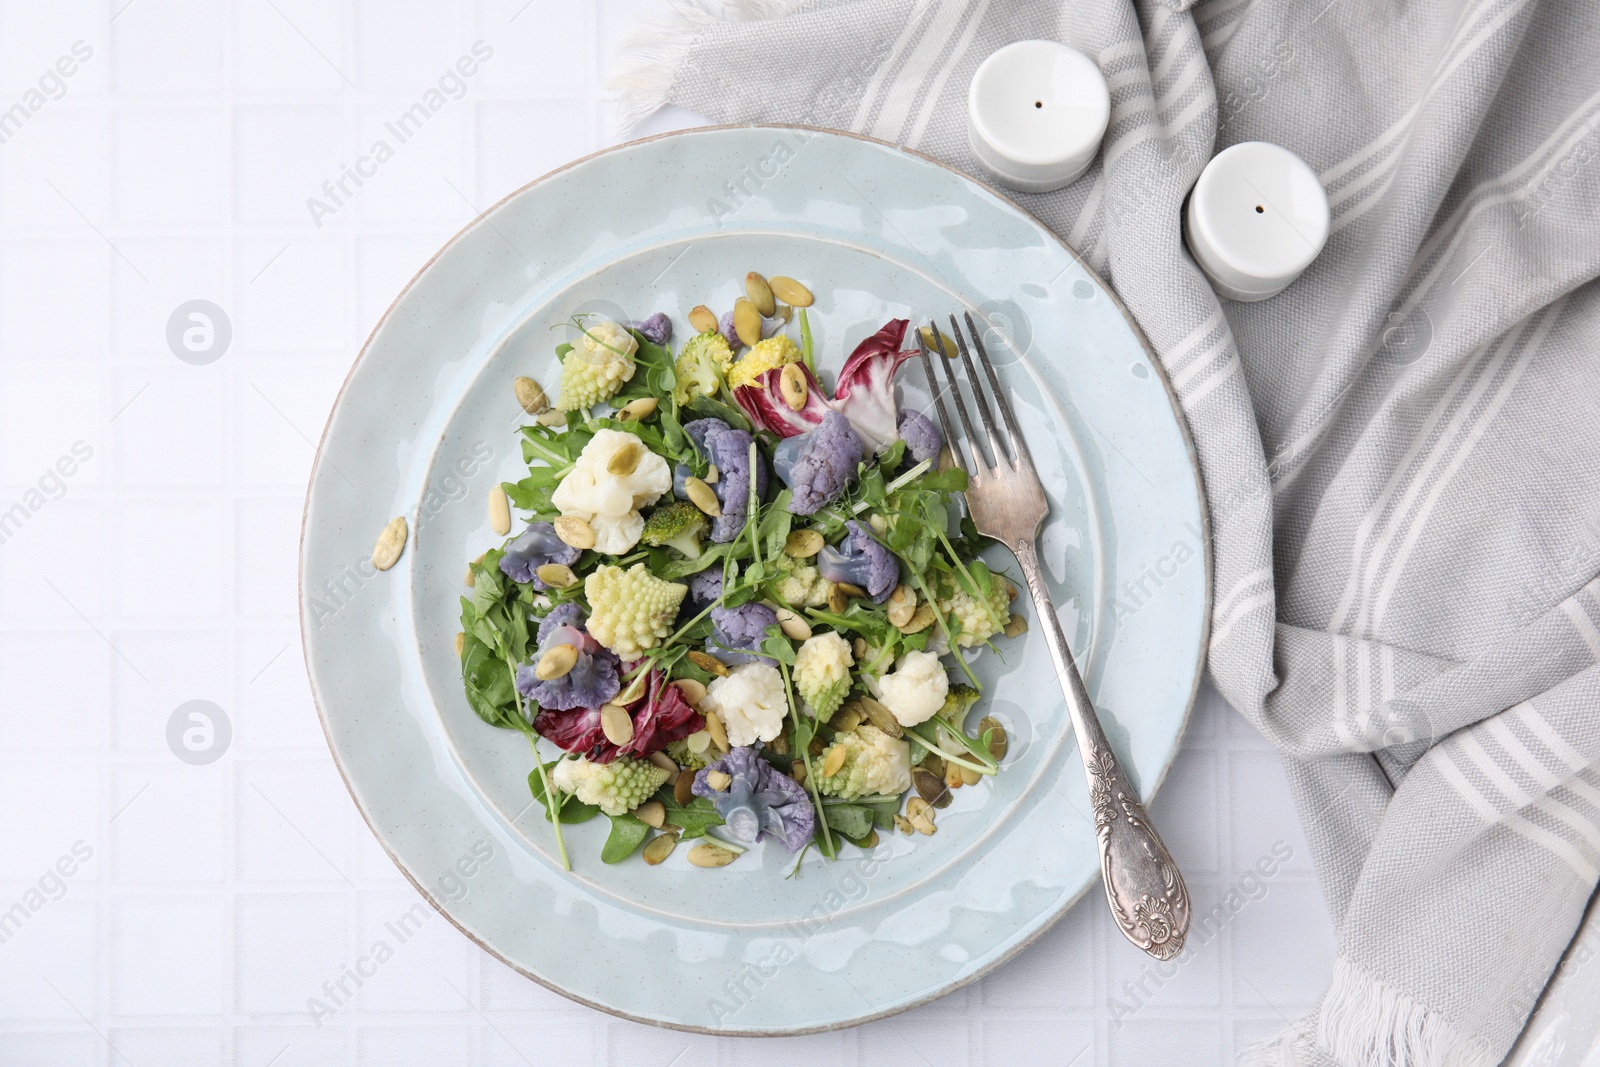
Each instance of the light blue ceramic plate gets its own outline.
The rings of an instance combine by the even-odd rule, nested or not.
[[[795,276],[812,285],[819,363],[828,369],[884,320],[969,310],[994,324],[989,339],[1055,506],[1041,544],[1057,603],[1114,746],[1148,798],[1176,752],[1201,669],[1209,586],[1203,510],[1192,452],[1166,380],[1127,315],[1099,278],[1040,224],[969,178],[898,147],[836,133],[765,126],[687,131],[624,145],[568,166],[511,195],[455,237],[402,292],[361,353],[332,412],[309,488],[302,547],[303,632],[312,685],[334,755],[370,827],[409,878],[464,932],[521,972],[575,999],[636,1020],[718,1033],[777,1034],[843,1027],[923,1003],[975,979],[1023,948],[1098,880],[1085,783],[1048,655],[1036,631],[981,661],[988,710],[1008,724],[1012,750],[998,779],[959,791],[932,838],[885,834],[878,849],[830,864],[814,858],[787,881],[788,854],[767,846],[718,871],[688,867],[682,848],[662,867],[599,862],[603,819],[569,829],[572,874],[553,861],[551,831],[526,791],[531,754],[520,736],[482,724],[463,699],[453,647],[464,564],[494,543],[484,504],[491,484],[521,475],[511,378],[528,373],[555,388],[554,347],[574,311],[639,319],[666,310],[683,333],[689,307],[730,308],[747,270]],[[377,534],[392,516],[406,515],[414,535],[397,567],[378,574],[366,562]],[[901,373],[907,403],[926,402],[919,366]]]

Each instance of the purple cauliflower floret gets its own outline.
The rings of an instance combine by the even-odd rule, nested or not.
[[[586,618],[578,604],[569,603],[558,606],[542,621],[538,630],[538,646],[530,657],[531,662],[518,667],[515,680],[518,692],[533,699],[542,709],[565,710],[597,708],[614,698],[621,689],[620,661],[616,655],[603,647],[582,628]],[[537,678],[535,666],[547,651],[562,644],[574,646],[578,651],[577,661],[571,670],[560,678],[545,680]]]
[[[702,455],[718,468],[718,479],[711,486],[720,503],[722,514],[712,520],[710,538],[713,542],[724,543],[734,540],[743,530],[748,509],[752,474],[755,479],[757,500],[765,497],[769,480],[765,459],[757,448],[753,472],[750,461],[753,436],[747,431],[734,429],[721,419],[705,418],[685,424],[684,429]],[[679,479],[675,475],[675,492],[680,492]]]
[[[906,447],[906,455],[911,462],[937,461],[943,442],[939,431],[928,417],[919,411],[908,409],[900,413],[896,428]]]
[[[856,520],[846,522],[848,534],[837,546],[824,546],[817,558],[817,568],[822,576],[833,582],[847,582],[865,590],[876,603],[884,603],[898,584],[900,573],[899,561],[887,548],[877,541],[868,527]]]
[[[710,614],[714,634],[706,641],[706,650],[730,666],[756,662],[777,666],[773,658],[759,654],[761,644],[765,640],[767,627],[777,625],[777,615],[773,609],[760,603],[748,602],[736,608],[713,608]]]
[[[762,759],[753,747],[735,748],[697,773],[692,788],[694,795],[709,799],[732,837],[753,844],[768,836],[779,840],[790,854],[798,852],[811,838],[815,824],[815,811],[803,787]],[[712,769],[727,774],[732,780],[724,791],[713,790],[706,779]]]
[[[863,444],[846,418],[837,412],[829,411],[815,428],[805,433],[781,440],[774,453],[773,462],[777,475],[793,490],[789,510],[796,515],[812,515],[842,492],[855,477],[863,455]]]
[[[634,328],[648,340],[657,345],[665,345],[670,339],[672,335],[672,324],[665,312],[658,312],[635,324]]]
[[[581,552],[559,539],[552,524],[547,522],[537,522],[529,525],[506,549],[499,562],[501,571],[517,583],[531,583],[536,590],[545,591],[548,587],[536,574],[537,568],[552,562],[569,566],[576,564]]]
[[[738,336],[735,326],[733,312],[729,311],[722,316],[719,322],[719,330],[732,349],[736,352],[742,346],[742,342]]]
[[[720,601],[723,594],[723,571],[719,568],[706,570],[696,574],[690,579],[687,600],[696,613]]]

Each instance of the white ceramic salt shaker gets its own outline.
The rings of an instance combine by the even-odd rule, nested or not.
[[[1193,256],[1220,295],[1236,301],[1259,301],[1278,294],[1298,277],[1321,251],[1329,232],[1329,198],[1314,171],[1299,156],[1280,146],[1263,142],[1243,142],[1220,152],[1206,165],[1192,191],[1184,215],[1185,239]]]
[[[1021,192],[1043,192],[1061,188],[1078,177],[1091,164],[1109,122],[1110,98],[1106,80],[1097,65],[1082,52],[1051,40],[1025,40],[1002,47],[986,58],[975,72],[968,93],[969,142],[981,163],[998,183]]]

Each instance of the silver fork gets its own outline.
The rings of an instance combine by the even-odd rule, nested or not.
[[[1191,904],[1184,880],[1111,748],[1084,685],[1041,574],[1036,539],[1050,507],[1010,405],[970,314],[964,320],[1005,426],[997,426],[963,332],[953,314],[950,321],[993,463],[987,461],[950,364],[954,359],[943,339],[944,358],[931,359],[925,331],[917,330],[922,360],[950,452],[970,477],[965,501],[978,532],[1005,545],[1015,556],[1026,581],[1050,647],[1087,774],[1103,879],[1110,909],[1121,931],[1132,943],[1158,959],[1170,959],[1182,950],[1190,924]],[[953,399],[966,436],[965,450],[957,439],[943,396],[946,388]],[[944,371],[944,383],[934,372],[935,363]],[[928,332],[938,335],[937,323]]]

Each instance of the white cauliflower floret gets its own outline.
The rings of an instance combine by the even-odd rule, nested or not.
[[[887,707],[901,725],[908,727],[923,723],[941,710],[949,689],[949,680],[937,654],[925,651],[909,651],[900,657],[895,670],[868,682],[877,699]]]
[[[636,368],[634,356],[639,344],[625,327],[611,320],[586,325],[562,362],[560,398],[557,407],[565,411],[586,409],[615,395],[634,375]]]
[[[796,688],[816,717],[825,721],[838,709],[850,687],[850,672],[854,659],[850,643],[838,633],[831,631],[814,635],[803,643],[796,653],[791,675]]]
[[[645,527],[640,508],[652,504],[672,487],[672,473],[665,459],[649,450],[636,435],[612,429],[600,429],[583,449],[573,467],[556,488],[550,499],[562,514],[584,519],[596,533],[595,551],[613,555],[625,554],[637,544]],[[608,468],[614,456],[622,449],[629,446],[639,449],[639,460],[628,474],[612,474]]]
[[[731,746],[742,747],[773,740],[781,731],[788,709],[784,683],[778,669],[764,663],[750,663],[732,668],[726,676],[713,679],[697,706],[700,710],[714,712],[722,722]]]
[[[828,603],[829,594],[833,583],[822,577],[817,567],[811,564],[794,561],[786,556],[779,560],[779,576],[772,588],[773,593],[784,602],[793,607],[820,607]]]

